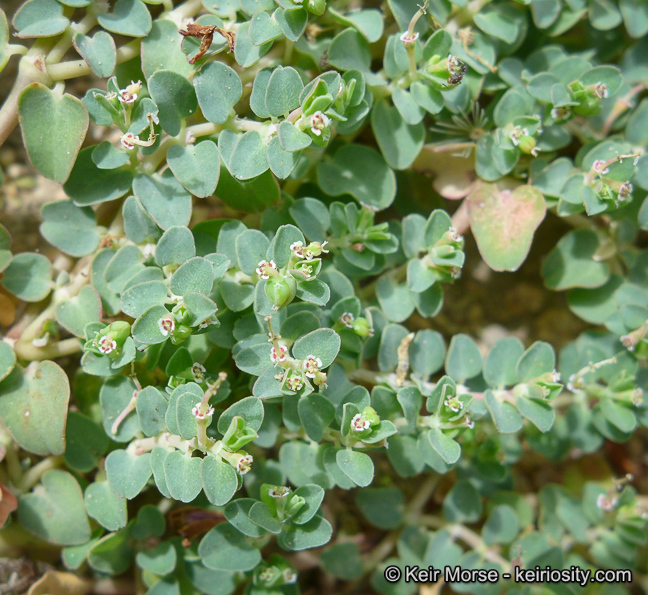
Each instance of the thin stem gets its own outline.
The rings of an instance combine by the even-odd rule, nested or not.
[[[28,491],[39,482],[42,476],[48,471],[58,467],[63,463],[63,456],[50,456],[33,466],[25,472],[17,486],[21,491],[23,493]]]
[[[80,352],[82,348],[80,339],[75,337],[67,339],[42,347],[35,346],[29,342],[17,342],[14,346],[14,351],[19,358],[30,361],[39,361],[59,358],[71,355]]]
[[[83,60],[75,60],[54,64],[47,65],[47,72],[52,81],[61,81],[88,75],[92,72],[89,65]],[[139,55],[141,43],[140,40],[135,40],[117,49],[117,65],[125,62]]]

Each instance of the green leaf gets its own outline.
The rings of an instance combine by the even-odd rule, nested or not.
[[[489,390],[485,392],[484,401],[489,411],[498,431],[502,433],[517,433],[523,426],[523,419],[515,406],[492,391]]]
[[[107,78],[111,76],[115,68],[117,59],[116,46],[112,36],[104,31],[99,31],[93,36],[86,36],[80,32],[76,32],[73,37],[73,43],[76,50],[99,78]]]
[[[405,284],[396,285],[389,277],[384,276],[379,279],[376,288],[376,294],[382,309],[389,319],[395,322],[402,322],[408,319],[415,309],[414,295]]]
[[[201,474],[201,466],[202,460],[197,457],[192,457],[177,450],[170,453],[166,458],[164,464],[164,468],[167,487],[172,498],[186,503],[194,500],[198,495],[202,489]]]
[[[253,130],[245,133],[239,138],[234,147],[229,162],[229,170],[234,177],[239,180],[246,180],[257,177],[265,172],[269,166],[267,156],[267,148],[259,132]]]
[[[461,449],[460,445],[441,430],[437,428],[432,428],[428,433],[428,439],[432,447],[441,457],[447,464],[453,464],[458,461],[461,455]]]
[[[183,296],[189,292],[196,292],[208,295],[211,291],[214,280],[214,273],[212,263],[203,257],[193,257],[178,268],[171,279],[170,285],[170,289],[172,293]]]
[[[63,187],[65,192],[77,205],[85,206],[112,200],[121,197],[130,191],[133,178],[131,170],[121,168],[113,169],[101,169],[94,163],[93,158],[95,147],[89,147],[80,151],[67,181]]]
[[[310,395],[299,397],[298,410],[301,421],[307,434],[310,439],[318,442],[322,441],[325,430],[335,418],[335,408],[329,399],[317,393],[311,393]]]
[[[179,135],[184,119],[190,116],[196,111],[198,104],[194,88],[184,76],[169,70],[158,70],[148,79],[148,90],[159,109],[159,118],[161,127],[172,136]],[[119,0],[122,2],[127,0]]]
[[[10,373],[13,369],[15,365],[16,361],[16,357],[13,350],[9,344],[5,342],[0,341],[0,381],[4,380]]]
[[[205,117],[211,122],[218,124],[226,122],[231,113],[234,106],[242,97],[242,83],[236,71],[229,66],[219,61],[207,63],[199,72],[194,79],[194,85],[199,105]]]
[[[91,568],[102,573],[115,575],[124,573],[130,566],[132,562],[133,552],[130,542],[130,534],[128,529],[123,529],[117,532],[112,533],[100,539],[88,552],[88,563]]]
[[[511,506],[504,504],[493,508],[482,530],[482,535],[485,543],[489,546],[497,544],[509,544],[516,538],[520,527],[515,511]]]
[[[135,385],[130,379],[124,376],[119,376],[115,378],[107,380],[103,385],[100,392],[100,402],[103,413],[103,428],[108,437],[118,442],[129,442],[140,430],[138,419],[136,415],[130,414],[124,419],[117,429],[117,433],[113,434],[112,427],[115,421],[122,412],[130,404],[135,392]]]
[[[234,495],[238,487],[238,482],[235,470],[228,464],[222,461],[220,458],[208,455],[203,459],[201,467],[201,473],[202,483],[205,494],[210,502],[217,506],[222,506],[228,503]]]
[[[304,86],[300,76],[294,68],[290,67],[286,67],[278,66],[272,73],[269,79],[266,90],[265,101],[266,108],[270,116],[276,117],[281,116],[287,117],[288,113],[298,106],[300,94]]]
[[[79,295],[69,299],[59,304],[56,310],[56,319],[62,326],[78,337],[85,338],[85,328],[88,323],[101,321],[102,311],[100,298],[96,290],[89,286],[85,286],[80,290]]]
[[[556,415],[554,410],[549,402],[536,398],[530,398],[523,396],[516,397],[516,405],[520,413],[531,422],[542,432],[548,432],[553,425]]]
[[[168,405],[168,402],[159,389],[151,386],[147,386],[142,390],[138,392],[136,403],[136,410],[142,430],[146,436],[157,436],[166,430],[165,417]]]
[[[355,483],[361,487],[365,487],[371,484],[374,476],[374,465],[372,459],[367,455],[363,453],[344,449],[338,451],[336,455],[336,461],[342,471]]]
[[[497,341],[491,350],[484,365],[484,378],[491,387],[500,389],[518,383],[517,363],[524,352],[524,347],[521,341],[514,337],[506,337]]]
[[[238,531],[234,526],[228,523],[223,523],[208,532],[199,544],[198,553],[206,567],[215,570],[226,570],[232,572],[239,571],[243,572],[254,569],[261,560],[261,554],[259,550],[248,542],[245,536]]]
[[[371,62],[371,54],[368,42],[361,34],[351,28],[347,28],[338,34],[331,43],[328,50],[328,59],[331,65],[342,71],[350,70],[369,71]]]
[[[403,515],[405,508],[405,504],[403,492],[399,488],[393,487],[386,487],[382,488],[368,488],[357,491],[356,504],[366,518],[372,525],[385,530],[392,530],[397,528],[403,523]]]
[[[269,51],[272,45],[271,42],[256,46],[252,43],[249,33],[250,22],[246,21],[242,23],[237,32],[235,42],[234,56],[237,63],[244,68],[248,68],[254,64]]]
[[[362,561],[357,544],[350,542],[342,542],[332,546],[322,553],[321,559],[322,567],[337,578],[348,581],[362,577],[363,572],[363,566]]]
[[[91,540],[90,528],[87,518],[81,490],[75,478],[69,473],[59,470],[49,470],[42,476],[42,485],[37,487],[33,492],[22,496],[19,500],[18,513],[19,520],[23,527],[45,540],[58,545],[79,545]]]
[[[577,287],[595,288],[604,285],[609,278],[610,274],[607,263],[600,261],[596,257],[600,242],[596,233],[588,229],[580,229],[568,233],[563,236],[555,247],[548,255],[542,267],[542,272],[547,287],[554,290],[562,290]]]
[[[525,382],[536,378],[555,369],[556,361],[556,355],[552,346],[548,343],[540,341],[535,341],[524,353],[519,359],[517,366],[517,373],[519,380]]]
[[[252,396],[239,400],[222,413],[218,421],[218,429],[223,435],[227,430],[234,416],[241,416],[245,421],[247,426],[255,431],[259,430],[262,424],[264,416],[264,410],[262,400]]]
[[[166,170],[161,174],[155,174],[151,176],[142,174],[138,175],[133,182],[133,191],[136,197],[140,200],[142,205],[158,226],[164,229],[174,226],[188,226],[192,212],[191,196],[176,179],[171,170]]]
[[[217,186],[220,170],[219,164],[220,160],[220,155],[216,144],[209,139],[196,144],[187,146],[175,145],[170,148],[167,154],[167,162],[173,173],[186,189],[199,198],[204,198],[213,194]]]
[[[66,427],[66,442],[65,463],[74,470],[86,473],[92,471],[98,464],[108,445],[108,439],[101,429],[93,420],[78,412],[71,411],[68,415]]]
[[[468,195],[468,202],[471,228],[476,238],[480,253],[488,265],[495,271],[515,271],[524,261],[529,251],[534,233],[544,218],[546,210],[544,198],[538,190],[531,186],[518,186],[513,192],[506,190],[500,192],[494,184],[483,184]]]
[[[282,29],[274,18],[269,13],[261,11],[254,15],[250,22],[249,35],[251,42],[256,46],[262,45],[268,42],[273,41],[282,36]]]
[[[98,145],[96,145],[92,151],[91,156],[93,163],[100,169],[115,169],[121,167],[129,162],[129,155],[124,151],[116,148],[113,144],[108,141],[104,141]]]
[[[177,554],[173,543],[166,541],[157,545],[151,549],[140,551],[136,556],[135,560],[137,565],[144,570],[159,576],[165,576],[171,573],[175,569],[177,560]]]
[[[141,55],[142,70],[147,80],[158,70],[169,70],[187,77],[193,70],[192,65],[188,63],[187,57],[183,52],[181,47],[183,38],[179,33],[177,24],[168,19],[157,19],[153,23],[149,34],[142,40]]]
[[[451,376],[454,380],[461,383],[465,380],[475,377],[480,373],[482,366],[482,358],[478,346],[472,338],[464,334],[457,334],[452,337],[448,350],[445,368],[447,374]]]
[[[50,261],[43,255],[30,252],[23,252],[14,256],[11,262],[3,274],[1,282],[5,289],[23,301],[32,302],[39,302],[47,296],[51,289],[51,277],[53,270]]]
[[[395,197],[396,191],[396,182],[394,172],[389,168],[380,154],[365,146],[359,145],[345,145],[338,149],[331,161],[324,161],[319,163],[317,170],[318,183],[325,192],[333,196],[340,196],[348,193],[361,203],[374,209],[381,210],[391,205]]]
[[[86,134],[89,122],[88,112],[83,103],[71,95],[51,90],[39,83],[30,83],[21,94],[18,103],[18,116],[26,149],[31,162],[42,175],[61,183],[65,182],[69,176]]]
[[[69,20],[64,17],[63,6],[55,0],[29,0],[20,7],[15,14],[12,21],[12,25],[17,31],[16,36],[22,38],[45,37],[51,37],[61,33],[69,26]]]
[[[292,352],[294,357],[298,359],[304,359],[310,355],[314,355],[320,358],[322,362],[321,368],[324,369],[331,365],[337,356],[340,349],[341,341],[340,336],[331,329],[325,328],[315,330],[300,338],[293,346]]]
[[[64,200],[45,204],[40,212],[44,220],[40,227],[40,231],[44,238],[53,245],[69,255],[77,257],[85,256],[95,251],[99,243],[100,238],[96,230],[96,218],[92,209],[87,207],[83,208],[78,207],[68,200]]]
[[[278,140],[282,148],[286,151],[292,152],[299,151],[306,148],[311,145],[312,141],[311,137],[289,122],[285,121],[280,124],[278,131]]]
[[[0,418],[15,441],[25,450],[42,456],[50,454],[59,455],[65,452],[65,427],[70,391],[69,381],[65,372],[54,361],[31,362],[27,368],[16,367],[0,385]]]
[[[321,516],[316,516],[304,525],[291,525],[282,533],[278,540],[279,545],[284,549],[292,551],[300,551],[306,549],[315,548],[324,545],[330,541],[332,533],[332,528],[329,522]]]
[[[133,499],[140,493],[146,484],[152,473],[150,458],[152,454],[148,453],[140,455],[134,455],[127,451],[119,449],[113,451],[106,457],[105,464],[105,468],[108,482],[111,488],[118,496],[128,499]]]
[[[374,43],[380,40],[383,34],[384,28],[384,16],[380,10],[375,9],[357,10],[353,10],[343,15],[332,7],[328,7],[329,13],[339,22],[356,29],[366,38],[369,43]]]
[[[109,531],[116,531],[126,526],[127,520],[127,515],[126,500],[116,495],[111,489],[107,481],[91,483],[85,490],[84,499],[85,504],[88,515]]]
[[[479,492],[471,483],[466,480],[462,480],[457,482],[446,496],[443,502],[443,515],[449,522],[466,523],[474,523],[480,519],[482,511],[482,504]]]
[[[113,9],[112,13],[98,15],[97,20],[102,27],[110,32],[133,37],[143,37],[147,35],[151,29],[152,25],[152,20],[149,12],[145,4],[139,0],[118,0]]]
[[[299,161],[301,155],[301,151],[290,152],[283,149],[280,144],[279,138],[275,135],[271,140],[267,147],[267,158],[270,169],[275,176],[280,179],[286,179],[292,172]]]
[[[406,123],[396,107],[389,107],[386,102],[382,101],[375,106],[372,112],[371,123],[376,139],[388,165],[395,169],[406,169],[410,167],[422,149],[425,137],[425,127],[418,123],[414,125]]]

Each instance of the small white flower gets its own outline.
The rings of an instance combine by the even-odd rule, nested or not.
[[[595,160],[593,163],[592,168],[594,171],[600,175],[604,175],[608,173],[609,173],[609,168],[606,167],[606,162],[602,160]]]
[[[274,488],[269,488],[268,495],[274,498],[279,499],[286,497],[290,494],[290,489],[286,486],[281,486]]]
[[[287,379],[286,383],[289,389],[295,392],[300,391],[303,386],[303,382],[301,377],[294,375]]]
[[[174,332],[175,328],[175,321],[172,316],[167,316],[162,318],[158,322],[158,326],[161,333],[165,337]]]
[[[283,572],[284,582],[287,584],[294,584],[297,580],[297,575],[292,569],[288,568],[286,568]]]
[[[352,329],[353,327],[354,318],[353,314],[349,312],[346,312],[342,314],[340,318],[340,322],[346,326],[347,328]]]
[[[322,366],[322,362],[320,358],[313,355],[309,355],[304,359],[303,366],[306,372],[306,376],[309,378],[315,378],[317,373]]]
[[[453,227],[450,227],[449,230],[450,237],[452,241],[458,243],[462,241],[463,240],[463,236],[459,234],[458,234],[457,230]]]
[[[454,279],[459,279],[461,276],[461,271],[462,273],[461,267],[456,266],[452,266],[450,269],[450,276]]]
[[[121,103],[126,104],[131,104],[135,102],[137,98],[142,86],[140,80],[135,84],[132,80],[130,84],[125,89],[121,89],[118,96]]]
[[[290,245],[290,249],[297,258],[303,259],[304,257],[303,242],[299,241],[296,241]]]
[[[220,371],[218,375],[219,379],[221,382],[225,382],[227,380],[228,376],[229,375],[225,372]]]
[[[457,413],[464,409],[464,403],[455,397],[444,401],[444,405],[452,411],[452,412]]]
[[[208,418],[213,416],[214,412],[214,407],[210,404],[204,414],[200,410],[200,402],[194,406],[192,410],[192,414],[196,417],[197,420],[202,421]]]
[[[311,132],[317,136],[321,136],[323,130],[327,129],[330,124],[331,119],[320,111],[317,111],[311,116],[310,121]]]
[[[561,381],[561,377],[560,373],[556,370],[553,370],[551,374],[551,381],[554,383],[558,383]]]
[[[132,150],[139,139],[138,136],[131,133],[126,133],[121,136],[121,143],[124,148],[128,150]]]
[[[113,351],[117,349],[117,344],[115,340],[110,340],[107,336],[103,336],[98,342],[98,348],[101,353],[105,354],[109,354],[113,352]]]
[[[594,88],[595,92],[599,99],[603,99],[608,97],[609,93],[607,85],[601,82],[597,82],[599,83],[596,83]]]
[[[405,31],[402,35],[401,33],[400,40],[407,46],[408,46],[415,42],[418,38],[420,33],[416,32],[415,32],[410,35],[409,31]]]
[[[600,494],[597,499],[596,503],[598,508],[604,511],[608,512],[613,510],[617,507],[618,503],[618,498],[612,496],[612,498],[606,494]]]
[[[520,125],[516,126],[513,129],[509,134],[510,139],[515,147],[519,145],[519,138],[523,136],[525,136],[525,129],[523,130]]]
[[[475,425],[475,423],[473,419],[469,417],[466,417],[464,421],[467,428],[470,429],[474,429]]]
[[[237,469],[241,475],[247,474],[251,469],[253,461],[253,456],[248,454],[240,459],[237,464]]]
[[[279,345],[279,349],[273,346],[271,349],[271,358],[272,362],[276,364],[282,362],[286,361],[288,352],[288,348],[283,345]]]
[[[634,189],[632,184],[627,181],[620,186],[618,193],[618,197],[620,201],[627,202],[632,199],[632,193]]]
[[[199,329],[203,329],[208,327],[214,324],[216,324],[217,320],[213,320],[209,317],[199,324]]]
[[[351,429],[356,432],[362,432],[370,427],[370,421],[364,417],[359,413],[352,418],[351,423]]]
[[[256,270],[257,275],[262,279],[268,280],[270,278],[271,272],[277,269],[275,262],[271,260],[269,261],[263,260],[258,263]]]
[[[191,369],[192,374],[195,380],[203,380],[206,372],[206,368],[202,365],[199,363],[194,363]]]
[[[451,54],[449,54],[447,60],[447,70],[452,73],[453,72],[460,68],[460,63],[458,59],[454,56]]]

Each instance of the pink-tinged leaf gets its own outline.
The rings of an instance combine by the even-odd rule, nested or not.
[[[4,526],[10,514],[18,508],[17,499],[4,484],[0,483],[0,529]]]
[[[476,239],[479,250],[484,260],[494,271],[516,271],[524,261],[529,251],[535,231],[545,217],[546,205],[542,193],[533,186],[520,186],[512,190],[499,190],[495,184],[480,184],[467,196],[471,228]]]

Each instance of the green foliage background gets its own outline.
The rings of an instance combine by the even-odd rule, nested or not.
[[[70,593],[101,581],[115,590],[120,575],[132,578],[133,591],[154,595],[328,592],[415,593],[419,585],[385,580],[386,566],[458,566],[469,569],[555,568],[632,569],[634,580],[615,584],[454,583],[437,588],[456,593],[640,593],[648,589],[646,452],[648,327],[648,157],[648,4],[642,0],[450,0],[367,2],[297,0],[27,0],[11,15],[0,11],[0,68],[18,64],[12,87],[0,111],[0,141],[18,125],[33,170],[60,186],[65,196],[41,208],[42,251],[26,251],[10,225],[0,224],[0,307],[6,311],[0,351],[0,554],[28,553],[54,563],[61,573],[51,593]],[[531,312],[537,321],[515,320],[516,312]]]

